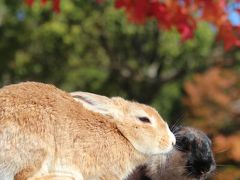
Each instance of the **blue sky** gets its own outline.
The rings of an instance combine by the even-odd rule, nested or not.
[[[234,10],[238,8],[240,9],[240,3],[230,3],[228,6],[227,12],[228,10],[229,12],[229,19],[233,25],[240,25],[240,13],[239,13],[236,11]]]

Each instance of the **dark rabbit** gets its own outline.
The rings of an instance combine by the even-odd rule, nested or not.
[[[165,163],[161,163],[165,157],[163,156],[152,156],[150,160],[143,166],[139,167],[134,171],[132,175],[127,178],[127,180],[203,180],[208,178],[216,168],[215,162],[211,148],[211,140],[201,131],[193,128],[187,127],[179,127],[175,130],[175,134],[177,138],[177,143],[174,150],[171,152],[165,160]]]

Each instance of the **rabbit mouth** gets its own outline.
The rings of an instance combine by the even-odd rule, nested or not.
[[[160,154],[168,154],[172,152],[174,148],[173,146],[170,146],[164,149],[162,149]]]
[[[195,161],[190,160],[188,161],[186,166],[184,175],[200,180],[202,180],[206,179],[211,176],[216,167],[215,163],[212,159],[211,156],[204,161],[201,159],[205,159],[203,158],[200,159],[202,160],[193,160]]]
[[[173,150],[174,149],[173,146],[168,146],[170,147],[162,148],[158,148],[160,147],[153,149],[155,148],[152,148],[148,151],[145,150],[145,154],[156,155],[163,155],[171,153]]]

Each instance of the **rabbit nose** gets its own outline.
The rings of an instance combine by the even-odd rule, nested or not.
[[[169,142],[170,145],[170,142],[173,147],[176,143],[176,139],[175,135],[171,132],[169,128],[167,127],[168,134]],[[167,126],[167,124],[165,125]]]
[[[172,145],[173,147],[176,143],[176,138],[173,133],[172,135],[171,133],[172,138],[171,136],[172,141]]]

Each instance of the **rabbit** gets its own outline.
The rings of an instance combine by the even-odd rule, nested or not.
[[[26,82],[7,86],[0,89],[0,180],[20,180],[27,179],[32,180],[52,178],[61,179],[89,180],[87,179],[114,180],[125,179],[136,167],[144,163],[153,154],[167,153],[171,151],[176,141],[175,137],[169,128],[167,124],[155,110],[149,106],[125,100],[121,98],[98,98],[89,94],[85,96],[81,99],[82,103],[77,102],[71,95],[59,89],[52,85],[34,82]]]
[[[161,155],[155,155],[150,158],[147,163],[137,168],[126,180],[202,180],[206,179],[211,176],[216,168],[216,164],[214,158],[211,148],[211,140],[201,131],[194,128],[188,127],[179,126],[175,131],[177,139],[176,147],[169,153],[168,157],[164,157]],[[164,158],[166,163],[162,164],[163,158]]]
[[[151,156],[146,164],[140,166],[126,179],[131,180],[144,180],[153,179],[151,180],[164,179],[169,180],[176,179],[185,180],[201,179],[205,179],[213,173],[216,168],[216,164],[214,158],[211,148],[211,141],[204,132],[194,128],[188,127],[184,127],[180,126],[175,128],[175,134],[177,137],[177,143],[175,147],[169,154],[165,155],[157,155]],[[81,100],[84,96],[85,92],[73,92],[69,94],[71,94],[77,102],[81,102]],[[99,96],[99,98],[105,98]]]

